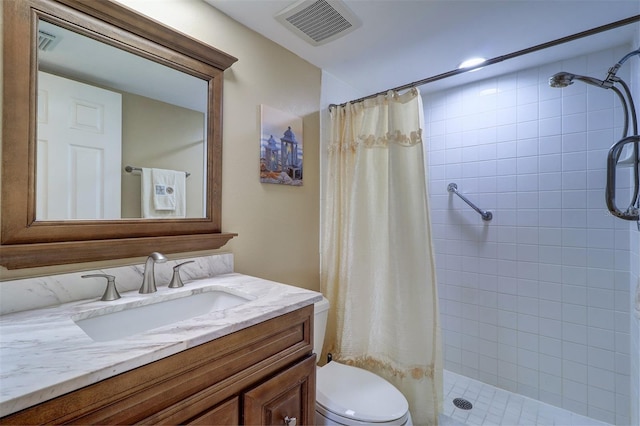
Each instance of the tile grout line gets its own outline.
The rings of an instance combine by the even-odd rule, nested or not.
[[[507,426],[524,425],[549,426],[609,426],[607,424],[531,398],[513,393],[446,370],[443,375],[444,404],[443,411],[440,421],[443,426],[492,426],[503,425]],[[456,408],[453,404],[453,398],[465,398],[474,405],[470,411]]]

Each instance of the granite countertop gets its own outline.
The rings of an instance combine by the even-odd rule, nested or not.
[[[314,303],[322,299],[321,293],[236,273],[228,273],[208,278],[185,282],[185,287],[174,289],[159,287],[157,293],[142,295],[135,291],[124,292],[120,300],[105,302],[95,299],[67,303],[57,306],[7,314],[0,316],[0,416],[4,416],[168,356]],[[109,341],[97,342],[88,337],[73,321],[122,309],[127,306],[167,300],[182,295],[204,292],[221,288],[250,300],[236,307],[199,316],[130,336]]]

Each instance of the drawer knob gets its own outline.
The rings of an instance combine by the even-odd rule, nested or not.
[[[288,416],[287,415],[284,419],[285,424],[288,426],[296,426],[297,421],[295,417],[291,418]]]

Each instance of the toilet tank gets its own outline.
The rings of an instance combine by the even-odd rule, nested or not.
[[[327,322],[328,314],[329,307],[330,307],[328,299],[323,297],[322,301],[314,303],[314,354],[315,352],[319,358],[321,356]]]

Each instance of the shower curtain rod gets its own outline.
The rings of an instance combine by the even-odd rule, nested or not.
[[[350,103],[355,103],[381,95],[386,94],[389,90],[398,91],[409,89],[457,75],[500,62],[551,47],[599,33],[640,21],[640,15],[635,15],[630,17],[581,32],[527,48],[501,56],[490,59],[478,65],[462,69],[456,69],[407,84],[373,94],[337,105],[338,104],[330,104],[329,109],[339,106],[344,106]]]

